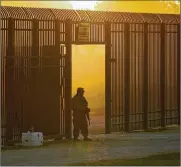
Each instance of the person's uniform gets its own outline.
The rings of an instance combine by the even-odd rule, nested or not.
[[[89,112],[90,111],[88,107],[88,103],[84,96],[81,96],[76,94],[72,99],[72,103],[73,117],[73,127],[74,125],[73,133],[74,139],[77,139],[79,135],[80,131],[84,138],[87,138],[88,136],[88,124],[86,112]]]

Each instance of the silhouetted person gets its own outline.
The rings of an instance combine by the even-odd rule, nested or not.
[[[92,139],[88,138],[88,120],[90,125],[90,119],[89,115],[90,109],[88,107],[88,103],[84,96],[84,92],[85,92],[83,88],[78,88],[77,90],[77,94],[72,98],[72,102],[73,118],[73,125],[74,127],[73,132],[74,140],[78,140],[76,141],[80,140],[78,139],[80,131],[81,131],[82,136],[83,136],[85,141],[88,141]]]

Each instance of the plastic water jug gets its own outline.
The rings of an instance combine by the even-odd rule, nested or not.
[[[25,146],[39,146],[43,145],[43,133],[41,132],[31,132],[33,133],[29,132],[27,133],[22,133],[22,145]]]

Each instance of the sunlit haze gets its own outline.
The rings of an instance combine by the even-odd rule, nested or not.
[[[97,1],[70,1],[71,5],[72,3],[72,8],[75,9],[83,9],[94,10],[95,8],[95,4],[96,6]]]
[[[73,96],[76,92],[76,88],[81,86],[85,88],[85,95],[87,98],[89,102],[90,107],[93,108],[100,108],[104,106],[105,93],[105,49],[104,45],[73,45],[72,50],[72,81],[73,87],[72,85],[73,91]]]

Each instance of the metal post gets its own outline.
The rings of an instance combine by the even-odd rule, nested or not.
[[[57,57],[56,60],[58,65],[60,66],[60,20],[56,19],[58,20],[55,20],[55,46],[56,50],[55,52]],[[59,123],[56,128],[57,128],[58,131],[58,128],[61,135],[60,125],[61,126],[60,118],[61,120],[60,109],[61,111],[60,106],[60,98],[58,101],[56,100],[58,103],[59,101],[59,114],[58,119]],[[60,69],[59,70],[58,74],[59,76],[55,76],[58,77],[59,77],[59,82],[60,80]],[[60,92],[61,87],[59,85],[59,94]],[[60,97],[60,93],[59,96]]]
[[[38,61],[36,60],[38,60],[39,52],[39,24],[38,20],[34,19],[33,21],[32,19],[32,57],[35,57],[35,59],[32,59],[31,63],[33,64],[31,65],[38,65]],[[34,72],[33,70],[32,72]]]
[[[124,116],[125,120],[124,118],[125,124],[125,131],[128,132],[130,131],[130,27],[129,23],[125,23],[124,26],[124,35],[125,47],[124,51],[125,49],[124,57],[125,61],[124,78],[125,95],[125,107]]]
[[[8,20],[8,35],[7,52],[6,62],[5,75],[6,82],[5,89],[5,105],[6,117],[6,121],[7,133],[6,131],[7,136],[6,140],[8,141],[13,139],[13,105],[14,99],[13,93],[14,95],[13,86],[13,77],[14,73],[13,69],[14,63],[14,57],[13,57],[15,53],[14,47],[15,33],[15,26],[14,19],[10,18]]]
[[[177,84],[178,85],[177,88],[178,86],[177,90],[178,88],[177,93],[178,107],[178,123],[180,126],[180,22],[177,27]]]
[[[65,28],[66,34],[65,33],[66,49],[66,58],[65,62],[66,66],[65,68],[66,72],[65,81],[65,114],[65,120],[66,124],[65,131],[67,140],[72,138],[72,119],[71,106],[72,88],[72,45],[71,47],[72,39],[72,24],[71,20],[67,20],[65,24]]]
[[[28,116],[29,117],[29,116],[33,115],[37,115],[38,117],[37,113],[39,113],[39,108],[37,108],[37,105],[40,105],[37,102],[42,99],[41,98],[39,95],[39,82],[38,77],[39,69],[37,67],[39,64],[39,21],[35,19],[33,19],[32,22],[32,46],[31,63],[31,70],[32,76],[31,80],[32,90],[34,95],[35,96],[31,97],[31,103],[35,106],[30,106],[32,107],[32,111],[31,109],[30,112],[34,112],[34,114],[29,113]],[[32,123],[32,121],[38,129],[38,122],[34,122],[35,121],[33,117],[28,118],[27,117],[26,115],[23,116],[27,118],[22,121],[27,125],[23,127],[25,131],[28,127],[29,126],[28,123]],[[31,122],[28,120],[30,119]],[[33,67],[37,66],[36,67],[36,68]],[[27,112],[26,109],[25,112]]]
[[[110,22],[106,22],[105,25],[105,43],[106,41],[105,50],[105,133],[107,134],[111,133],[111,64],[110,60],[111,56],[111,24]]]
[[[166,96],[165,91],[165,55],[166,57],[165,52],[165,25],[163,22],[161,25],[161,34],[160,32],[161,38],[161,50],[160,65],[160,83],[161,81],[160,87],[161,93],[160,97],[161,105],[161,127],[165,127],[165,111],[166,113],[165,108],[165,94]]]
[[[148,23],[144,23],[144,63],[143,78],[143,83],[144,81],[143,88],[143,107],[144,117],[143,126],[145,130],[148,129]]]

